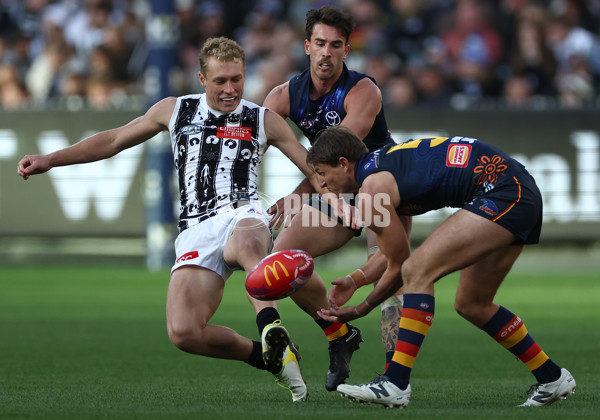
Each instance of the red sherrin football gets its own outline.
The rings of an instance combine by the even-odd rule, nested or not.
[[[276,252],[269,255],[264,258],[251,270],[246,279],[246,288],[249,294],[253,297],[260,300],[277,300],[289,296],[306,283],[313,271],[314,263],[312,258],[307,252],[300,250],[293,249]]]

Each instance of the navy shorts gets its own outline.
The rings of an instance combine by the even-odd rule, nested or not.
[[[538,244],[540,235],[543,215],[543,204],[540,191],[533,178],[526,170],[497,185],[491,190],[475,197],[462,208],[499,224],[511,232],[524,244]]]

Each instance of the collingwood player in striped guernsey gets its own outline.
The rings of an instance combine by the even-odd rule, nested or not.
[[[175,168],[178,176],[181,200],[178,236],[175,243],[176,254],[167,295],[167,325],[169,336],[174,345],[186,352],[209,357],[238,360],[275,375],[276,382],[291,391],[293,402],[306,400],[308,392],[300,371],[297,348],[280,322],[275,302],[262,302],[262,309],[257,316],[257,325],[262,332],[261,341],[253,341],[224,326],[209,324],[221,301],[226,280],[235,269],[251,270],[271,249],[272,239],[268,215],[258,202],[257,179],[260,162],[268,145],[276,146],[308,177],[314,176],[305,163],[306,149],[300,145],[288,124],[276,113],[242,99],[245,76],[244,50],[234,41],[224,38],[211,38],[201,48],[199,79],[206,93],[178,97],[168,97],[156,103],[142,116],[121,127],[97,133],[69,147],[47,155],[27,155],[18,163],[18,174],[27,180],[31,175],[44,173],[54,167],[91,162],[111,157],[123,150],[143,143],[163,131],[169,131],[172,141]]]

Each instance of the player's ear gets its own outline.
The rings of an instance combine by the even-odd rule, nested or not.
[[[206,87],[205,82],[206,84],[206,79],[202,72],[199,72],[198,74],[199,80],[201,84],[205,89]]]
[[[349,167],[349,163],[348,159],[344,157],[340,157],[339,160],[339,165],[345,170],[347,170]]]

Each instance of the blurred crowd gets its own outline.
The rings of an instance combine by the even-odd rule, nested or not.
[[[346,0],[330,1],[308,0],[174,0],[178,20],[177,71],[171,78],[173,96],[202,91],[197,79],[199,50],[206,38],[223,35],[235,39],[245,48],[247,63],[246,98],[260,104],[271,89],[307,67],[308,61],[303,48],[305,15],[308,10],[329,4],[347,9],[356,18],[356,28],[350,40],[351,50],[347,63],[349,67],[373,76],[382,90],[386,107],[451,107],[461,109],[486,106],[549,108],[600,108],[600,0]],[[149,0],[0,0],[0,107],[7,110],[60,105],[73,110],[87,107],[102,109],[146,105],[144,77],[148,57],[147,24],[151,12]]]

